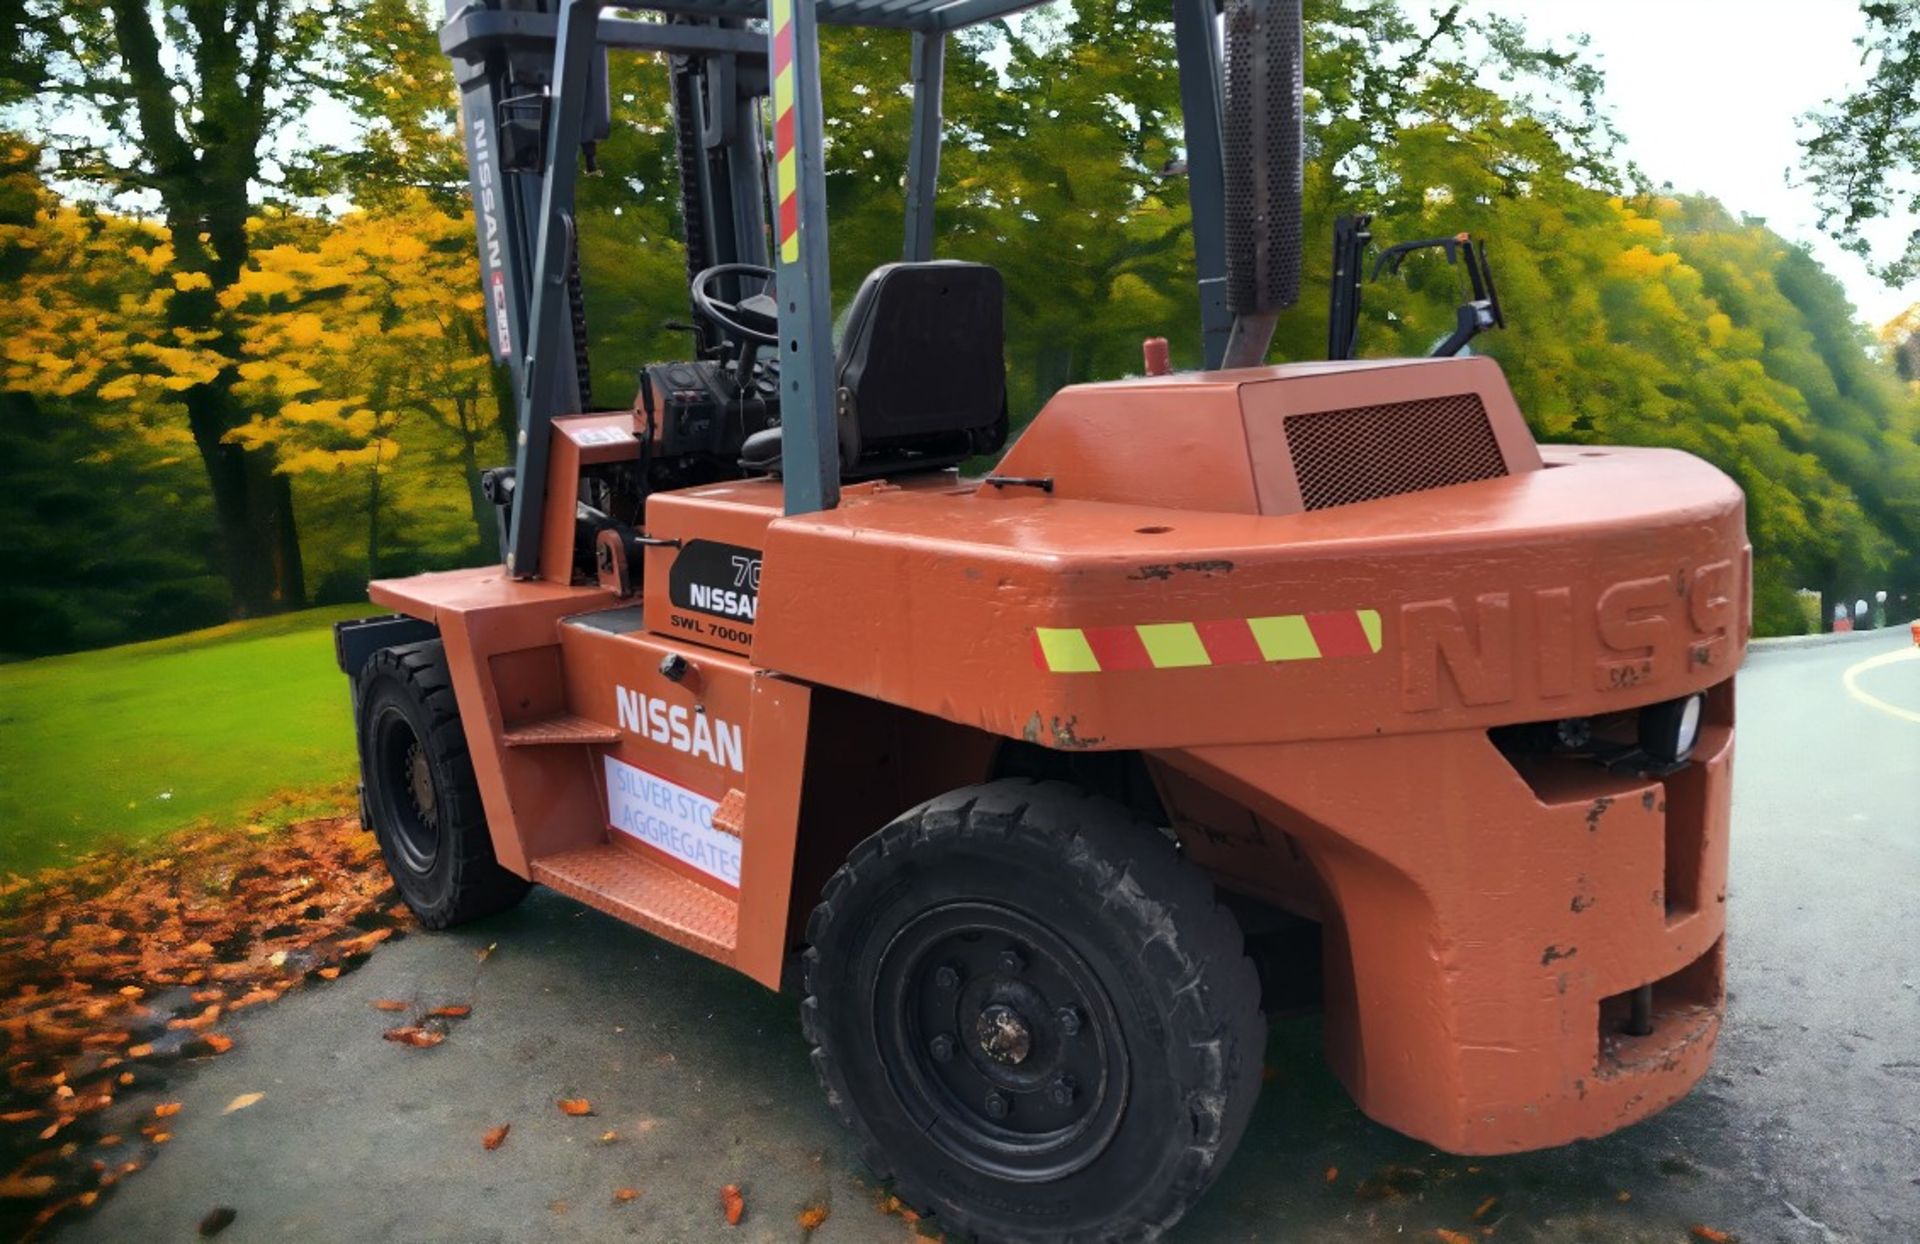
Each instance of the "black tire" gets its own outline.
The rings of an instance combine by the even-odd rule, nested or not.
[[[500,911],[523,899],[530,884],[501,867],[495,858],[440,639],[375,651],[359,675],[356,700],[365,808],[389,871],[403,899],[426,927],[439,930]]]
[[[803,1023],[829,1103],[864,1143],[866,1162],[901,1198],[951,1233],[998,1241],[1152,1240],[1179,1219],[1218,1174],[1243,1132],[1259,1090],[1265,1037],[1257,976],[1232,915],[1216,904],[1211,885],[1156,828],[1114,803],[1063,783],[1008,779],[955,791],[922,804],[858,846],[830,880],[808,926]]]

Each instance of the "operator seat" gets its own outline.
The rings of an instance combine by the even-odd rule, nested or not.
[[[951,466],[975,454],[997,451],[1007,435],[1002,276],[990,265],[958,261],[892,262],[868,274],[850,308],[835,367],[841,475],[847,479]],[[775,426],[746,438],[739,463],[745,469],[780,474],[781,429]]]

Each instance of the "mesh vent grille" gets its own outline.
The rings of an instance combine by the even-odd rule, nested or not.
[[[1508,473],[1483,403],[1475,393],[1292,416],[1286,420],[1286,433],[1294,471],[1305,509],[1314,510],[1504,476]]]
[[[1300,0],[1228,0],[1225,15],[1223,134],[1228,303],[1236,313],[1277,311],[1294,304],[1299,294],[1302,244],[1302,199],[1303,31]]]

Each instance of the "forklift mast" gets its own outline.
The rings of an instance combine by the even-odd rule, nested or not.
[[[589,405],[575,204],[576,177],[610,130],[608,49],[661,53],[668,57],[688,275],[731,263],[774,266],[779,296],[779,399],[783,432],[785,510],[791,515],[835,507],[839,493],[829,251],[825,207],[818,23],[904,29],[911,33],[913,98],[902,257],[913,262],[932,258],[945,38],[952,31],[1034,7],[1038,0],[670,0],[647,5],[665,21],[615,15],[603,0],[449,0],[440,42],[457,69],[492,356],[508,373],[519,426],[504,561],[513,578],[537,577],[551,420]],[[1248,326],[1239,356],[1260,354],[1272,323],[1229,304],[1227,167],[1222,131],[1226,105],[1218,0],[1171,0],[1179,64],[1205,364],[1222,365],[1238,310]],[[718,330],[696,316],[697,354],[720,350]],[[1242,81],[1241,125],[1261,114]],[[1286,160],[1261,160],[1260,177],[1285,177]],[[772,164],[774,185],[766,186],[762,159]]]

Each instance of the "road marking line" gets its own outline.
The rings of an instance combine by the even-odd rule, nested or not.
[[[1920,724],[1920,713],[1887,702],[1861,689],[1857,683],[1858,675],[1879,667],[1909,660],[1920,660],[1920,648],[1908,648],[1865,659],[1848,668],[1843,674],[1843,682],[1848,693],[1859,702],[1905,720]]]

